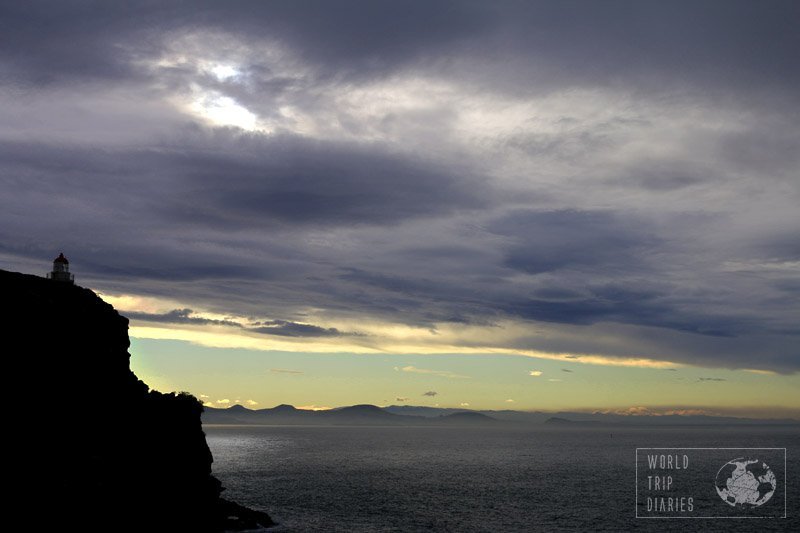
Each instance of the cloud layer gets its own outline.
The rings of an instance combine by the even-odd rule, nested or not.
[[[748,2],[652,2],[588,3],[443,1],[434,3],[358,2],[278,2],[130,4],[20,3],[5,5],[0,13],[0,253],[4,267],[37,272],[62,249],[70,257],[79,280],[105,291],[168,298],[184,307],[170,311],[129,313],[134,320],[176,325],[225,326],[255,334],[312,339],[347,336],[383,349],[380,331],[405,327],[448,333],[449,346],[659,360],[706,366],[795,372],[800,367],[798,309],[800,136],[796,127],[800,6],[795,2],[771,2],[769,10]],[[241,320],[203,318],[191,308]]]

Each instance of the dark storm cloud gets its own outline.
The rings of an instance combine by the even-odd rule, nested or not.
[[[660,327],[704,335],[727,337],[734,337],[742,333],[749,333],[747,321],[732,316],[691,314],[680,310],[667,298],[667,294],[616,287],[597,287],[590,290],[589,297],[566,302],[530,299],[504,305],[504,310],[510,314],[531,320],[578,325],[588,325],[600,322],[617,322]]]
[[[416,60],[424,60],[431,50],[451,47],[457,43],[470,40],[490,26],[493,18],[489,10],[479,3],[448,0],[437,2],[409,2],[399,3],[388,0],[369,1],[351,0],[338,1],[334,9],[324,0],[298,3],[290,1],[270,3],[251,2],[236,20],[237,27],[250,24],[248,31],[263,36],[262,22],[267,22],[269,29],[301,53],[304,59],[312,61],[329,73],[351,77],[380,74]]]
[[[249,327],[247,331],[268,335],[273,335],[287,337],[334,337],[346,334],[335,328],[325,328],[309,324],[305,324],[281,320],[272,320],[253,324],[254,327]]]
[[[345,273],[340,276],[341,279],[357,283],[361,285],[368,285],[398,293],[412,295],[424,293],[431,295],[442,292],[444,288],[439,282],[431,280],[390,276],[378,273],[365,271],[351,268]]]
[[[144,12],[132,4],[69,2],[4,2],[0,8],[0,71],[9,79],[34,85],[45,85],[77,79],[117,79],[130,77],[134,70],[130,62],[132,58],[130,50],[120,45],[134,42],[147,43],[148,27],[156,21],[138,17]]]
[[[598,324],[594,326],[581,326],[579,330],[571,326],[558,326],[548,339],[532,335],[527,338],[517,338],[513,344],[519,349],[559,353],[566,352],[603,355],[612,358],[638,357],[647,353],[659,353],[658,359],[706,367],[737,369],[756,369],[771,370],[782,373],[793,373],[797,371],[797,360],[799,355],[797,347],[797,336],[784,335],[752,334],[729,337],[702,335],[666,328],[638,328],[634,326],[619,324]],[[622,338],[626,340],[622,343],[618,342]]]
[[[800,60],[792,51],[800,47],[800,38],[794,30],[800,9],[792,0],[771,2],[769,9],[750,1],[662,2],[656,0],[611,2],[504,1],[491,3],[475,1],[405,2],[377,1],[338,2],[335,10],[324,2],[247,3],[233,15],[212,2],[203,21],[224,29],[232,26],[254,38],[272,34],[287,43],[324,76],[357,77],[378,76],[413,65],[439,69],[455,68],[464,79],[483,84],[488,82],[511,92],[532,91],[531,83],[552,89],[566,83],[575,85],[616,84],[622,79],[653,89],[666,84],[675,87],[698,83],[722,92],[734,85],[744,93],[774,90],[786,97],[800,80]],[[468,60],[458,65],[461,54]],[[325,16],[312,16],[324,10]]]
[[[510,318],[549,333],[507,340],[507,348],[656,358],[714,366],[797,371],[797,293],[796,182],[800,142],[794,122],[800,74],[798,2],[464,2],[339,1],[334,2],[4,2],[0,11],[0,165],[0,211],[0,255],[15,264],[39,266],[63,249],[73,262],[79,280],[107,290],[170,297],[188,308],[131,318],[158,322],[234,325],[193,316],[188,307],[263,321],[249,331],[270,335],[311,338],[356,335],[303,322],[309,306],[331,315],[423,327],[435,332],[441,323],[493,327]],[[235,100],[270,126],[262,132],[209,126],[191,105],[222,96]],[[215,76],[209,68],[218,63],[236,66],[236,79]]]
[[[473,177],[455,173],[454,169],[446,169],[388,154],[352,147],[321,143],[308,143],[299,139],[287,138],[264,142],[257,160],[244,164],[232,158],[199,161],[185,172],[186,187],[197,191],[190,198],[190,211],[207,209],[210,213],[233,213],[243,221],[282,220],[298,224],[385,223],[422,215],[442,215],[459,208],[475,208],[487,205],[486,187]],[[186,211],[169,207],[171,213],[182,213]]]
[[[509,249],[505,262],[511,268],[534,274],[568,268],[640,268],[638,250],[657,245],[657,238],[645,229],[643,221],[632,218],[625,218],[615,213],[576,211],[565,210],[548,212],[516,211],[494,222],[489,229],[501,235],[513,237],[518,242]]]
[[[192,316],[194,310],[186,308],[184,309],[177,309],[164,313],[155,313],[125,312],[124,315],[128,318],[134,320],[140,320],[149,322],[182,324],[205,325],[220,325],[236,327],[242,327],[239,323],[227,320],[221,320]]]
[[[480,5],[458,2],[423,2],[353,1],[341,0],[333,7],[326,1],[233,2],[223,5],[217,2],[138,2],[120,3],[58,2],[5,3],[0,12],[0,48],[5,68],[19,75],[27,82],[37,84],[60,82],[67,80],[120,79],[139,74],[131,61],[154,54],[167,45],[173,33],[215,30],[235,33],[251,43],[274,40],[284,43],[320,69],[322,76],[341,75],[360,78],[366,74],[381,74],[424,56],[427,51],[466,39],[487,25],[487,10]]]
[[[440,216],[458,209],[471,209],[486,206],[490,201],[487,187],[474,176],[465,175],[460,168],[448,168],[380,151],[342,143],[310,142],[297,137],[245,137],[219,132],[212,138],[201,136],[178,148],[94,150],[34,143],[0,143],[0,164],[11,180],[24,179],[28,189],[58,193],[82,192],[87,196],[111,195],[118,187],[129,187],[130,195],[142,197],[145,210],[164,221],[222,227],[252,227],[271,222],[289,222],[295,224],[339,224],[386,223],[419,216]],[[115,200],[123,206],[132,202],[131,196]],[[220,153],[222,145],[229,149]]]
[[[707,168],[697,168],[687,164],[671,160],[657,161],[648,160],[631,166],[626,172],[626,176],[617,178],[620,181],[654,191],[670,191],[684,188],[713,181],[719,181],[720,177],[713,175],[714,171]]]
[[[772,282],[772,285],[779,290],[782,291],[793,294],[796,294],[800,295],[800,279],[792,278],[787,279],[782,279]]]
[[[447,272],[428,271],[429,277],[406,275],[388,275],[383,273],[348,267],[337,279],[346,282],[343,286],[348,301],[380,316],[393,315],[404,324],[435,329],[436,323],[443,322],[455,324],[490,326],[501,311],[496,305],[506,296],[495,292],[494,283],[504,283],[499,279],[481,279],[480,275],[465,286],[463,279],[450,277]],[[413,265],[414,263],[400,262],[398,266]]]
[[[796,261],[800,260],[800,238],[795,231],[790,230],[785,233],[771,236],[759,243],[754,251],[756,256],[762,259],[767,259],[789,261]]]
[[[771,1],[768,8],[750,1],[663,2],[657,1],[590,2],[460,1],[412,2],[340,0],[333,8],[328,1],[234,2],[5,2],[0,13],[0,44],[5,72],[12,71],[35,84],[74,78],[124,78],[134,72],[133,60],[152,55],[165,46],[173,33],[214,30],[236,34],[249,44],[271,39],[284,43],[324,77],[378,76],[417,64],[441,68],[465,52],[491,69],[472,69],[474,78],[490,72],[498,85],[511,81],[519,91],[523,79],[551,87],[564,82],[585,84],[634,78],[653,87],[652,81],[681,85],[689,81],[720,87],[739,86],[744,92],[767,87],[789,88],[798,84],[800,38],[794,30],[800,9],[794,1]]]
[[[789,51],[797,47],[799,37],[790,29],[800,14],[799,6],[792,1],[774,2],[769,10],[748,1],[669,2],[639,1],[603,3],[566,1],[562,2],[515,2],[511,8],[499,2],[496,9],[509,17],[509,33],[519,40],[520,47],[546,57],[553,63],[566,66],[567,77],[581,77],[595,80],[627,76],[652,77],[662,81],[699,82],[761,86],[765,84],[775,84],[785,87],[799,76],[797,55]]]
[[[287,337],[334,337],[347,334],[341,332],[335,328],[329,328],[283,320],[277,320],[263,321],[244,324],[229,320],[212,319],[195,316],[192,309],[177,309],[164,313],[147,313],[127,311],[123,313],[128,319],[150,322],[176,324],[205,325],[216,325],[233,327],[260,334]]]

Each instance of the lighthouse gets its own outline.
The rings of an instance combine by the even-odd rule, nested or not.
[[[62,282],[66,282],[72,284],[74,283],[74,276],[69,273],[69,262],[62,252],[58,257],[53,260],[53,270],[49,273],[47,277],[52,280]]]

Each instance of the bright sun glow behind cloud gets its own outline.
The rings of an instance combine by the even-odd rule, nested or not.
[[[234,126],[249,131],[257,130],[257,116],[241,105],[233,98],[216,93],[211,92],[205,93],[201,92],[192,102],[189,107],[192,112],[196,115],[210,123],[217,126]]]
[[[220,81],[225,81],[240,75],[240,71],[235,67],[231,65],[221,64],[217,64],[209,69],[212,74]]]

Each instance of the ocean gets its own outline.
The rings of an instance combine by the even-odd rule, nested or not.
[[[204,426],[214,458],[213,471],[227,489],[222,496],[270,514],[280,525],[275,532],[382,532],[451,531],[455,532],[576,531],[800,531],[800,433],[796,427],[710,427],[554,428],[545,426],[518,428],[413,427]],[[665,496],[695,496],[694,509],[726,516],[722,518],[671,518],[636,518],[636,512],[647,514],[645,494],[658,495],[647,491],[644,454],[650,450],[640,450],[637,469],[637,448],[779,448],[765,452],[778,479],[778,490],[758,510],[762,514],[736,519],[737,510],[725,504],[714,491],[713,473],[729,459],[741,454],[734,450],[690,451],[692,465],[684,471],[661,471],[676,480]],[[703,472],[701,453],[713,454],[714,471]],[[778,464],[782,449],[786,448],[786,466]]]

